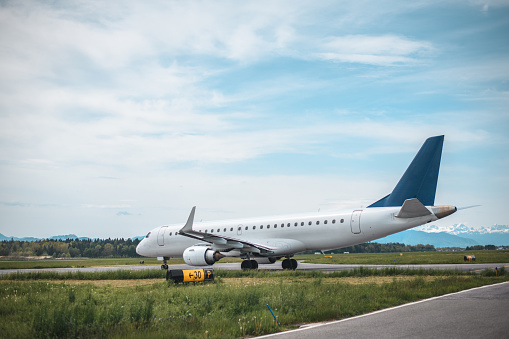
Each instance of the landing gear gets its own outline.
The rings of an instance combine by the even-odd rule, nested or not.
[[[287,258],[282,261],[282,268],[285,269],[292,270],[296,270],[298,263],[295,259],[291,259]]]
[[[164,257],[163,260],[163,264],[161,265],[161,269],[164,270],[168,270],[167,260],[169,260],[169,258],[168,257]]]
[[[245,270],[252,269],[258,269],[258,264],[256,260],[243,260],[241,264],[241,269]]]

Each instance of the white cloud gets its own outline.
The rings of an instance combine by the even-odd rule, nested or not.
[[[415,57],[424,53],[429,53],[434,50],[430,42],[414,41],[402,37],[390,35],[380,36],[352,35],[346,36],[328,38],[318,49],[324,51],[316,53],[317,56],[326,60],[333,60],[342,62],[361,63],[377,65],[413,64],[420,61]]]

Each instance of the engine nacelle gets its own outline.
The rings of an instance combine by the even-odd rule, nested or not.
[[[203,246],[193,246],[186,249],[183,253],[183,258],[186,264],[193,266],[205,266],[213,264],[224,256],[220,252],[214,251],[207,247]]]
[[[251,259],[255,260],[258,264],[272,264],[276,262],[277,258],[273,257],[256,257]]]

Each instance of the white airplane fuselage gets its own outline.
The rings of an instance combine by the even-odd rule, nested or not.
[[[433,221],[438,220],[429,207],[431,214],[414,218],[399,218],[395,216],[402,207],[383,207],[377,208],[360,209],[350,212],[324,213],[318,213],[288,216],[218,221],[210,222],[197,222],[192,226],[196,231],[220,235],[243,240],[247,240],[272,247],[278,247],[271,256],[282,256],[308,250],[327,250],[350,246],[379,238],[420,225]],[[177,234],[183,225],[160,226],[151,230],[148,237],[144,238],[138,246],[138,252],[144,256],[161,257],[181,257],[185,249],[196,244],[197,240]],[[241,256],[237,249],[223,254],[227,256]]]

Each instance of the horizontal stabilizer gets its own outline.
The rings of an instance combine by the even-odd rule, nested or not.
[[[396,217],[401,218],[412,218],[424,216],[432,214],[418,199],[414,198],[412,199],[408,199],[404,202],[402,207]]]

